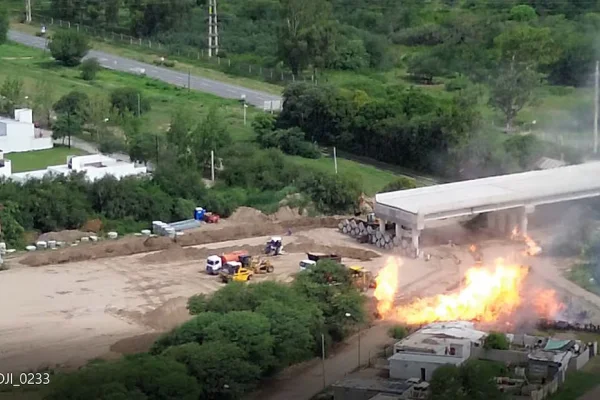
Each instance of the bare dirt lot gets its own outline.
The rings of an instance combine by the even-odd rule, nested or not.
[[[0,312],[0,363],[4,370],[22,370],[50,366],[76,367],[95,357],[117,357],[122,354],[146,350],[159,334],[185,321],[189,316],[185,307],[188,296],[200,293],[212,293],[222,286],[217,277],[204,274],[206,256],[236,249],[246,249],[252,254],[260,254],[269,235],[283,235],[286,254],[271,259],[276,268],[274,273],[255,277],[255,281],[274,280],[289,282],[298,271],[298,262],[306,257],[305,251],[335,252],[343,257],[345,264],[359,264],[376,273],[382,268],[388,255],[394,255],[394,250],[382,250],[356,241],[337,232],[338,218],[305,218],[272,220],[248,211],[245,219],[208,226],[180,237],[176,244],[166,238],[146,238],[134,237],[99,243],[90,243],[64,249],[21,255],[8,260],[11,269],[0,273],[0,292],[8,299]],[[465,232],[451,232],[450,237],[461,238],[454,247],[444,243],[444,233],[441,229],[430,242],[424,237],[425,252],[432,255],[430,261],[403,259],[398,282],[398,301],[405,301],[414,297],[442,293],[458,283],[473,260],[467,250],[470,240]],[[545,281],[571,296],[588,297],[560,276],[551,260],[540,258],[534,262],[533,269]],[[518,252],[518,247],[499,240],[482,239],[482,247],[488,261]],[[285,236],[289,229],[292,236]]]

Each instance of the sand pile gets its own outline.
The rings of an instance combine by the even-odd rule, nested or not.
[[[238,223],[258,223],[265,222],[269,221],[269,217],[264,214],[260,211],[253,208],[247,207],[239,207],[227,220],[231,222]]]
[[[102,258],[129,255],[195,245],[241,239],[252,237],[274,235],[284,235],[288,228],[296,231],[317,228],[336,228],[343,217],[321,217],[319,218],[299,218],[283,222],[272,222],[267,220],[263,223],[242,223],[235,225],[224,225],[222,229],[206,230],[200,230],[178,237],[175,243],[172,239],[165,237],[127,237],[119,240],[90,243],[58,250],[31,253],[23,257],[20,262],[25,265],[32,266],[38,266],[74,262]],[[190,253],[194,250],[183,249],[183,257],[197,257],[198,253]],[[256,210],[252,210],[251,215],[257,216]],[[259,212],[265,218],[269,218]]]
[[[62,241],[68,243],[72,243],[86,236],[95,235],[95,232],[89,232],[77,230],[64,230],[62,231],[58,231],[48,232],[41,235],[36,239],[39,241],[48,241],[52,240],[57,241]]]
[[[288,206],[284,206],[280,208],[278,209],[280,210],[269,216],[275,221],[286,221],[302,217],[302,216],[297,208],[293,209]]]

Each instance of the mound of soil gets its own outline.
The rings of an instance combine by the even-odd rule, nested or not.
[[[253,208],[247,207],[239,207],[227,220],[231,222],[238,223],[258,223],[265,222],[269,221],[269,217],[260,211]]]
[[[57,241],[62,241],[68,243],[72,243],[86,236],[94,235],[95,233],[92,231],[68,230],[62,230],[64,231],[48,232],[41,235],[36,239],[39,241],[48,241],[52,240]]]
[[[34,252],[23,257],[20,263],[30,266],[37,266],[75,262],[108,257],[122,256],[197,245],[241,239],[252,237],[283,234],[289,229],[300,230],[307,230],[315,228],[335,228],[344,217],[322,217],[320,218],[300,218],[280,223],[268,221],[261,223],[250,223],[234,225],[224,225],[222,229],[196,231],[176,238],[176,242],[168,237],[128,237],[118,240],[97,242],[51,251]],[[200,255],[193,249],[181,249],[184,257],[191,257],[195,259]],[[268,219],[264,214],[260,213],[263,217]]]
[[[269,216],[275,221],[286,221],[302,217],[300,213],[299,214],[298,209],[293,209],[288,206],[284,206],[280,208],[278,209],[280,210]]]

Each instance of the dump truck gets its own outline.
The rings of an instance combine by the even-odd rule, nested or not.
[[[270,261],[259,258],[253,257],[249,255],[240,256],[239,260],[244,268],[250,269],[255,274],[259,274],[272,273],[274,270],[274,266],[270,262]]]
[[[335,254],[310,253],[307,253],[307,259],[300,261],[299,266],[301,271],[308,269],[315,265],[320,260],[329,259],[341,264],[342,258]]]
[[[231,261],[226,263],[219,273],[219,277],[223,283],[227,283],[232,281],[239,282],[246,282],[251,280],[254,271],[244,267],[241,262],[237,261]]]
[[[212,255],[207,258],[206,267],[206,273],[213,275],[218,274],[221,269],[227,262],[234,261],[239,262],[240,257],[248,255],[248,252],[244,250],[240,250],[229,253],[225,253],[221,255]]]
[[[364,292],[372,288],[376,288],[377,286],[376,280],[371,271],[367,270],[361,266],[350,266],[349,269],[351,276],[355,286],[360,290]]]

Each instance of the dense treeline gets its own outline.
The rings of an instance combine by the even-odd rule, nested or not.
[[[149,354],[134,355],[116,362],[94,363],[71,375],[60,375],[54,378],[48,400],[119,399],[181,399],[230,400],[239,399],[257,385],[261,378],[268,377],[285,367],[311,358],[321,353],[323,334],[326,347],[345,338],[355,326],[366,322],[365,299],[354,286],[346,268],[332,262],[320,262],[312,271],[301,273],[291,285],[269,282],[247,285],[240,283],[230,283],[210,297],[199,295],[191,298],[188,307],[194,318],[156,340]]]
[[[306,67],[352,70],[374,67],[390,67],[396,63],[421,64],[431,71],[467,73],[477,75],[494,66],[492,50],[496,36],[523,23],[547,30],[558,57],[544,66],[553,83],[582,84],[597,50],[594,39],[599,27],[599,5],[592,1],[540,0],[505,1],[489,0],[450,1],[336,0],[230,0],[219,2],[220,31],[223,54],[243,55],[249,60],[272,66],[282,61],[296,73]],[[157,2],[152,0],[84,0],[78,1],[52,0],[48,9],[42,4],[35,8],[59,18],[119,29],[139,36],[156,37],[175,46],[206,48],[208,4],[206,0],[173,0]],[[432,48],[412,63],[404,58],[413,46],[424,46]],[[393,49],[394,43],[409,46],[409,51]]]
[[[275,121],[271,122],[268,117],[262,118],[254,125],[259,137],[277,137],[278,133],[299,129],[304,133],[305,147],[309,141],[340,148],[359,155],[452,178],[471,178],[506,172],[514,172],[530,168],[542,155],[554,157],[566,157],[568,161],[579,162],[578,156],[571,151],[543,141],[532,135],[502,135],[495,133],[484,133],[481,129],[481,117],[476,99],[467,89],[449,97],[434,96],[419,88],[394,86],[385,93],[372,97],[363,92],[340,89],[333,86],[316,86],[308,84],[289,85],[284,94],[284,109]],[[279,145],[281,149],[287,152],[286,147]]]

